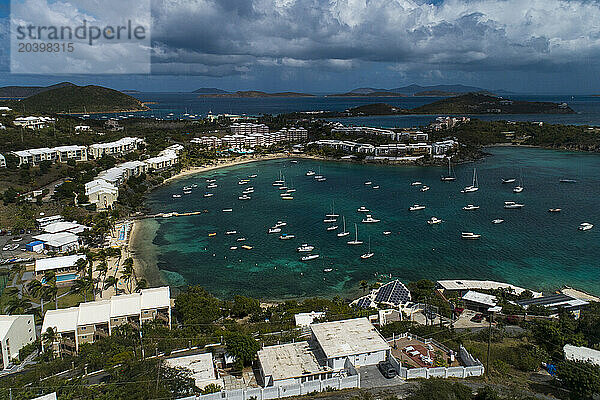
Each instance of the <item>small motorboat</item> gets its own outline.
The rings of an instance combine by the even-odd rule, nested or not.
[[[306,244],[303,244],[297,248],[297,252],[311,252],[313,249],[314,251],[314,246],[310,245],[305,243]]]
[[[338,226],[336,225],[333,225],[329,226],[325,229],[328,231],[333,231],[338,229]]]
[[[230,235],[237,234],[237,231],[235,230],[231,230],[233,231],[228,231],[227,230],[226,235]]]
[[[253,247],[248,245],[244,245],[240,247],[247,250],[251,250]]]
[[[559,182],[562,183],[577,183],[577,180],[573,179],[560,179]]]
[[[308,176],[314,176],[316,174],[315,171],[310,170],[308,171],[307,171],[305,175]]]
[[[238,246],[232,246],[231,245],[230,250],[237,250],[238,248]]]
[[[415,204],[409,208],[409,211],[415,211],[422,210],[426,208],[426,206],[417,204]]]
[[[243,195],[238,197],[239,200],[251,200],[251,197],[249,195],[243,194]]]
[[[234,210],[230,208],[225,208],[227,209],[222,209],[222,212],[231,212]]]
[[[274,233],[279,233],[281,232],[281,228],[277,227],[271,227],[273,228],[269,228],[268,231],[269,234]]]
[[[295,238],[295,235],[291,234],[283,234],[278,238],[281,240],[290,240]]]
[[[322,271],[328,273],[333,271],[333,269],[331,268],[326,268]]]
[[[513,201],[505,201],[504,206],[505,209],[519,209],[524,207],[524,204],[517,203]]]
[[[507,184],[516,182],[516,179],[514,178],[509,178],[507,179],[502,179],[502,184]]]
[[[444,221],[436,217],[432,217],[426,222],[430,225],[433,225],[442,223]]]
[[[208,237],[213,237],[217,235],[217,233],[215,232],[211,233],[210,234],[209,232]]]
[[[493,222],[491,223],[496,224],[500,224],[504,222],[504,219],[495,219],[491,221]]]
[[[589,230],[593,228],[594,225],[590,223],[586,222],[584,222],[579,225],[578,230],[583,231]]]
[[[551,208],[547,211],[549,212],[556,213],[561,212],[561,208]]]
[[[358,211],[356,212],[368,212],[371,211],[364,206],[362,206],[356,210]]]
[[[416,182],[412,182],[411,185],[412,186],[418,186],[422,185],[422,182],[418,181],[414,181]]]
[[[179,194],[173,194],[172,197],[175,198],[180,198],[183,197]]]
[[[430,190],[430,187],[425,185],[423,185],[420,190],[422,192],[424,192]]]
[[[373,218],[371,214],[367,214],[365,219],[364,217],[363,221],[362,219],[362,223],[377,223],[381,221],[380,219]]]
[[[372,185],[372,181],[368,181],[363,184],[368,186],[371,185]]]
[[[390,235],[393,233],[390,231],[385,231],[384,230],[383,235],[387,235],[385,236]]]
[[[312,254],[305,256],[301,257],[301,261],[308,261],[316,259],[320,257],[320,255],[318,254]]]
[[[462,232],[461,237],[463,239],[471,240],[475,240],[480,239],[481,235],[470,232]]]
[[[211,197],[215,194],[212,193],[206,193],[202,196],[206,198]]]
[[[241,238],[237,238],[236,241],[241,242],[246,241],[246,238],[244,237],[239,237]]]
[[[380,187],[379,185],[376,185],[371,187],[376,190],[381,188]]]
[[[468,211],[476,210],[480,208],[481,207],[471,204],[468,205],[463,207],[462,209]]]

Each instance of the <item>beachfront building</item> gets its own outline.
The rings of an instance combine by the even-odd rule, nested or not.
[[[504,290],[510,293],[520,295],[529,290],[527,289],[506,283],[486,280],[477,280],[460,279],[456,280],[440,280],[436,282],[436,289],[441,291],[443,295],[450,294],[457,294],[461,296],[471,290]],[[534,297],[540,297],[542,294],[538,292],[531,292]]]
[[[220,139],[222,145],[226,146],[233,149],[248,148],[252,148],[257,146],[264,147],[268,147],[281,142],[292,142],[305,141],[308,137],[308,133],[306,129],[301,127],[292,127],[290,128],[284,128],[278,132],[256,133],[247,135],[237,134],[227,135]]]
[[[407,157],[421,157],[432,152],[432,145],[425,143],[395,143],[376,146],[375,145],[349,141],[345,141],[326,139],[309,143],[309,145],[315,145],[319,147],[326,147],[342,151],[348,153],[355,153],[364,154],[381,159],[387,158],[392,159]]]
[[[34,315],[0,315],[0,368],[4,369],[8,369],[12,361],[19,359],[19,351],[26,345],[35,342],[36,338],[36,333],[34,319]]]
[[[87,148],[84,146],[71,145],[73,146],[61,146],[53,148],[39,148],[12,152],[19,160],[19,166],[26,164],[35,166],[43,161],[60,162],[66,163],[67,161],[72,160],[78,162],[83,161],[87,161]]]
[[[264,134],[269,133],[269,128],[266,124],[244,123],[239,123],[235,122],[230,127],[230,132],[234,135],[246,135],[244,136],[255,134]]]
[[[67,275],[72,279],[76,278],[73,273],[77,271],[76,265],[79,259],[86,259],[86,255],[70,255],[66,256],[47,258],[43,258],[35,260],[35,275],[39,277],[50,271],[55,273],[58,281],[58,276]]]
[[[162,170],[170,167],[177,164],[179,160],[179,156],[175,151],[171,150],[164,150],[155,157],[144,160],[144,162],[148,169],[157,170]]]
[[[497,306],[497,299],[495,296],[491,295],[470,290],[461,297],[464,303],[466,308],[479,312],[487,312],[491,308]]]
[[[217,148],[221,146],[222,144],[222,140],[215,136],[202,136],[200,137],[191,139],[191,143],[200,145],[205,146],[210,149],[211,148]]]
[[[52,328],[57,333],[57,340],[52,344],[54,352],[58,355],[78,353],[80,345],[87,343],[92,343],[100,338],[110,335],[117,327],[128,324],[139,330],[144,322],[155,320],[162,321],[170,330],[171,326],[171,303],[169,286],[156,288],[144,289],[137,293],[113,296],[108,300],[104,300],[82,303],[77,307],[47,311],[44,317],[42,332],[46,332],[48,328]]]
[[[42,129],[48,127],[55,122],[54,118],[39,116],[31,116],[27,117],[19,117],[14,119],[13,124],[18,127],[28,128],[34,130]]]
[[[64,221],[64,220],[63,216],[59,215],[54,215],[52,216],[46,216],[36,219],[36,225],[37,229],[42,229],[46,226],[53,223],[60,222]]]
[[[118,188],[103,179],[96,179],[85,184],[85,193],[88,197],[90,203],[95,204],[97,210],[105,210],[112,209],[114,204],[118,198]]]
[[[572,313],[576,319],[580,317],[581,310],[585,308],[589,305],[588,301],[576,298],[566,294],[558,293],[560,294],[555,294],[517,301],[516,303],[526,309],[527,309],[531,306],[539,306],[544,307],[550,311],[558,314],[562,309]]]
[[[74,221],[73,222],[61,221],[50,223],[41,228],[44,232],[48,233],[52,233],[67,232],[75,234],[79,234],[86,230],[90,229],[90,227],[80,224]]]
[[[328,365],[322,365],[318,361],[314,351],[306,341],[265,347],[258,351],[258,359],[260,375],[261,380],[264,387],[275,386],[283,386],[304,383],[316,380],[323,380],[332,378],[334,373],[333,368]]]
[[[45,233],[34,236],[33,235],[33,239],[40,241],[44,243],[44,250],[57,252],[62,253],[66,252],[75,251],[81,248],[82,244],[80,238],[75,234],[68,232],[59,232],[57,233]]]
[[[371,291],[368,295],[361,297],[350,304],[362,308],[380,308],[382,305],[384,309],[390,307],[398,308],[410,302],[411,300],[411,294],[407,287],[400,280],[394,280]]]
[[[458,142],[457,141],[452,139],[431,143],[431,151],[433,155],[444,155],[446,154],[458,146]]]
[[[0,168],[6,168],[7,164],[6,166],[6,157],[5,159],[4,155],[0,154]]]
[[[89,146],[88,151],[90,156],[96,159],[101,158],[103,155],[120,156],[130,153],[137,150],[145,143],[143,139],[132,137],[126,137],[113,142],[93,144]]]
[[[344,369],[347,361],[355,367],[374,365],[387,359],[390,349],[389,345],[381,335],[366,318],[353,319],[315,324],[310,325],[312,340],[325,357],[327,366],[336,371]]]

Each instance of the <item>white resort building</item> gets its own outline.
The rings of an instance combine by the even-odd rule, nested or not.
[[[99,338],[111,335],[114,329],[128,323],[138,330],[144,322],[155,320],[163,321],[166,326],[171,327],[171,303],[169,286],[155,288],[144,289],[137,293],[114,296],[107,300],[82,303],[77,307],[46,311],[41,332],[46,332],[48,328],[54,329],[57,334],[57,340],[53,345],[53,349],[57,355],[68,354],[76,354],[79,350],[79,346],[85,343],[92,343]]]
[[[0,345],[1,349],[0,356],[0,368],[7,369],[13,360],[19,360],[19,351],[26,345],[35,342],[36,338],[36,333],[34,319],[34,315],[0,315]]]

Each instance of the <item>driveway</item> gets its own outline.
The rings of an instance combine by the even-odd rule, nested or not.
[[[406,381],[397,376],[393,378],[389,379],[384,377],[376,366],[365,366],[358,369],[360,376],[360,383],[361,387],[366,389],[371,388],[377,388],[393,386],[400,385],[406,383]]]

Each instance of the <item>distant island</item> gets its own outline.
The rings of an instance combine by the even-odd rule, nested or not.
[[[192,93],[203,94],[226,94],[231,92],[216,88],[200,88],[198,89],[193,91]]]
[[[519,101],[491,95],[486,93],[468,93],[440,100],[415,108],[407,109],[384,103],[373,103],[352,108],[339,112],[324,112],[318,115],[323,118],[334,118],[363,116],[390,115],[433,114],[468,114],[472,115],[481,114],[571,114],[576,112],[565,103]]]
[[[224,92],[226,93],[208,93],[200,94],[199,97],[227,98],[262,98],[285,97],[313,97],[314,95],[305,93],[289,92],[284,92],[270,93],[259,91],[237,91],[233,93]]]
[[[446,97],[459,95],[472,92],[480,92],[491,93],[490,91],[482,88],[457,84],[458,85],[442,85],[424,86],[413,84],[412,85],[390,89],[372,88],[369,87],[357,88],[345,93],[327,95],[327,97],[404,97],[413,96]]]
[[[90,85],[88,86],[79,86],[72,84],[62,84],[55,88],[44,90],[21,100],[7,100],[2,103],[22,111],[29,113],[64,114],[91,113],[144,111],[148,110],[147,106],[137,99],[119,91],[99,86]]]

